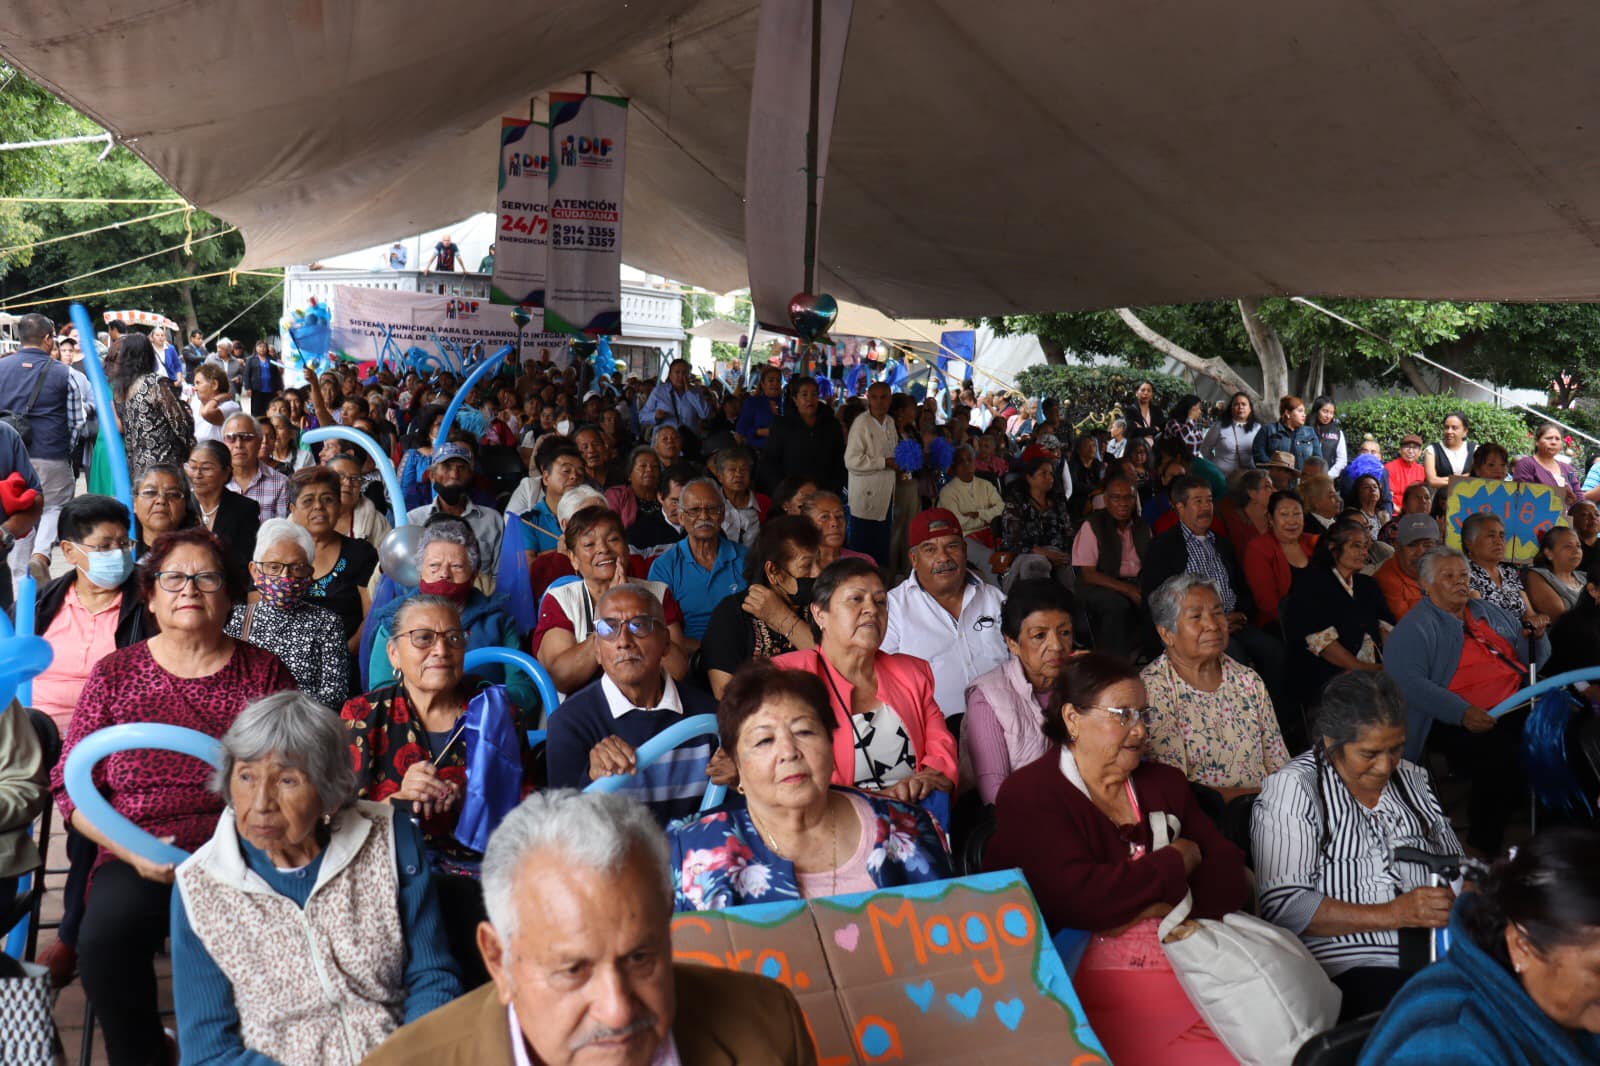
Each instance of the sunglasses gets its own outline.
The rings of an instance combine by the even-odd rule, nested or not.
[[[627,619],[597,618],[594,623],[595,633],[602,641],[613,642],[620,638],[624,627],[634,638],[648,638],[663,628],[664,623],[648,615],[639,615]]]

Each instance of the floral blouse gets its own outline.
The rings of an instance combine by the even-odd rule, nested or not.
[[[1498,564],[1501,582],[1498,588],[1493,582],[1487,570],[1473,561],[1470,565],[1469,582],[1470,590],[1477,598],[1500,607],[1516,619],[1521,619],[1526,610],[1523,599],[1524,589],[1518,569],[1511,564],[1503,562]]]
[[[1290,761],[1271,700],[1258,673],[1224,655],[1222,685],[1214,692],[1203,692],[1181,679],[1164,654],[1140,672],[1156,717],[1148,732],[1147,752],[1152,758],[1180,770],[1190,781],[1216,788],[1255,788]]]
[[[722,909],[738,905],[800,899],[801,893],[793,864],[775,854],[762,840],[747,809],[737,809],[682,820],[668,827],[675,906],[678,911]],[[940,880],[953,876],[950,858],[942,835],[927,810],[877,796],[863,795],[875,813],[876,839],[867,861],[867,871],[878,888]]]
[[[1001,518],[1001,536],[1002,550],[1020,554],[1041,546],[1069,552],[1072,542],[1072,526],[1068,502],[1057,494],[1051,493],[1049,506],[1043,509],[1037,507],[1028,493],[1024,491],[1011,496]]]

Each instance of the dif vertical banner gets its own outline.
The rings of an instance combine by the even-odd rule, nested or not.
[[[503,117],[500,141],[495,259],[490,299],[494,303],[540,307],[544,306],[549,233],[549,141],[545,124]]]
[[[550,102],[548,199],[550,227],[544,322],[547,331],[596,335],[621,333],[620,277],[622,210],[628,101],[622,98],[572,93],[551,93]]]

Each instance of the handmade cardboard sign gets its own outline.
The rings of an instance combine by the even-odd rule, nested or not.
[[[1015,1061],[1090,1066],[1108,1061],[1085,1016],[1021,873],[1014,870],[812,901],[791,901],[676,915],[672,926],[676,960],[761,974],[789,986],[804,1011],[823,1066],[867,1066],[878,1063],[963,1064],[1015,1056]]]
[[[1538,538],[1553,525],[1566,525],[1564,497],[1561,490],[1543,484],[1489,480],[1478,478],[1464,478],[1453,481],[1449,488],[1446,515],[1448,526],[1446,542],[1450,548],[1461,549],[1460,530],[1465,518],[1472,513],[1489,513],[1498,517],[1504,522],[1506,539],[1504,560],[1510,562],[1528,562],[1538,554]]]

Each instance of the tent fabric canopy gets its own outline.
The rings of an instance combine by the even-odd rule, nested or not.
[[[880,0],[856,5],[832,134],[820,247],[819,289],[892,314],[952,317],[1276,294],[1518,299],[1600,299],[1600,137],[1595,136],[1600,7],[1582,0],[1327,4],[1057,1]],[[13,0],[0,31],[0,55],[115,133],[194,203],[241,227],[248,268],[306,261],[436,227],[493,205],[498,118],[528,113],[530,96],[579,88],[593,70],[595,91],[632,97],[623,245],[628,263],[723,292],[746,284],[741,196],[758,3],[748,0],[532,0],[513,6],[487,1],[353,0],[244,5],[231,0]]]

